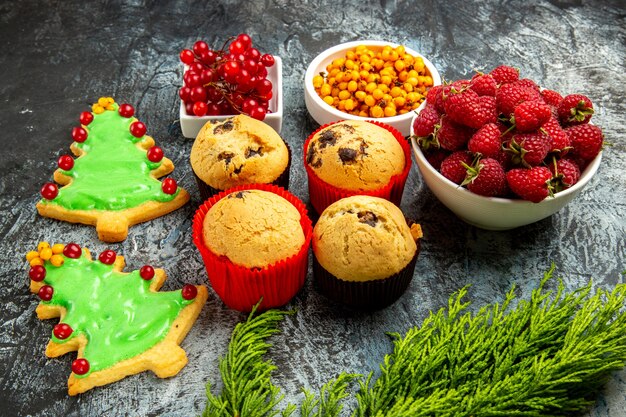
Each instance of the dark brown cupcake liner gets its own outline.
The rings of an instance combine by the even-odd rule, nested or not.
[[[284,142],[288,150],[288,163],[286,167],[282,173],[276,179],[269,184],[276,185],[288,191],[289,186],[290,168],[291,167],[292,153],[290,146],[285,142]],[[196,180],[202,201],[204,201],[216,195],[225,190],[214,188],[205,183],[200,177],[196,175],[194,171],[192,170]]]
[[[384,308],[392,304],[399,299],[411,283],[414,273],[416,262],[420,249],[420,239],[416,241],[417,248],[416,253],[406,267],[397,273],[387,278],[364,282],[346,281],[335,276],[320,265],[315,255],[313,257],[313,272],[316,285],[320,293],[334,301],[355,309],[368,310],[375,310]]]

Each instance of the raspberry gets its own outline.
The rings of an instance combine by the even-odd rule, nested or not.
[[[494,79],[497,83],[499,85],[510,83],[519,80],[519,70],[515,68],[505,65],[501,65],[492,70],[490,74]]]
[[[485,74],[477,73],[472,79],[470,83],[469,88],[475,92],[480,96],[490,96],[495,97],[497,89],[497,84],[494,78],[489,74]]]
[[[546,122],[542,125],[541,129],[545,131],[550,138],[551,144],[550,153],[557,153],[561,156],[563,156],[569,152],[570,148],[570,141],[569,136],[562,128],[557,118],[553,116]]]
[[[497,160],[490,158],[485,158],[478,161],[476,168],[468,170],[469,176],[465,182],[469,190],[477,194],[485,196],[498,196],[503,195],[506,191],[506,178],[504,170]]]
[[[452,121],[449,116],[445,115],[441,119],[440,127],[435,131],[435,139],[441,148],[451,151],[457,150],[466,145],[472,135],[473,135],[474,131],[462,125],[457,124]]]
[[[541,201],[551,194],[552,190],[550,182],[552,175],[551,171],[546,167],[540,166],[529,168],[518,168],[512,169],[506,173],[507,182],[511,191],[523,199],[537,203]]]
[[[515,107],[514,114],[514,121],[516,128],[519,132],[530,132],[536,130],[549,120],[551,115],[551,110],[549,106],[542,101],[536,100],[524,102]]]
[[[581,158],[586,161],[589,161],[595,158],[601,150],[603,142],[603,135],[602,130],[598,126],[587,124],[582,124],[566,128],[565,131],[568,134],[573,151],[576,156]]]
[[[545,89],[540,93],[544,100],[546,104],[557,108],[563,99],[562,95],[554,90]]]
[[[456,151],[448,156],[448,157],[441,162],[440,173],[451,181],[457,184],[461,184],[465,179],[467,175],[467,170],[466,166],[472,165],[472,157],[467,151]]]
[[[484,157],[493,157],[500,153],[502,143],[500,138],[501,132],[497,123],[488,123],[479,129],[470,139],[468,143],[468,147],[469,151],[476,154],[480,154]]]
[[[494,97],[484,96],[480,96],[472,90],[465,90],[458,93],[452,93],[444,102],[444,107],[447,115],[455,122],[472,128],[477,129],[488,123],[495,123],[497,120],[495,101]]]
[[[451,85],[441,85],[433,87],[428,91],[426,100],[428,104],[429,103],[433,104],[439,113],[445,113],[444,105],[444,101],[450,93]]]
[[[427,103],[423,110],[419,114],[414,120],[413,125],[414,134],[419,137],[427,137],[434,133],[435,125],[439,124],[440,117],[439,113],[433,104]]]
[[[562,124],[567,125],[576,125],[588,123],[594,111],[592,102],[586,96],[579,94],[572,94],[563,98],[557,109],[559,118]]]
[[[518,105],[523,102],[533,100],[541,100],[541,94],[531,88],[515,83],[509,83],[501,86],[496,93],[496,103],[498,112],[505,115],[507,118],[511,116]]]
[[[550,144],[549,137],[541,131],[529,133],[518,133],[513,136],[508,149],[513,154],[512,159],[515,164],[522,164],[526,166],[536,166],[541,164],[546,157],[550,149]]]
[[[557,192],[568,188],[577,183],[580,177],[580,169],[576,163],[568,159],[559,159],[549,166],[553,176],[553,182],[555,185],[555,191]]]
[[[540,93],[540,87],[532,80],[527,78],[523,78],[516,81],[514,82],[517,84],[534,90]]]
[[[437,170],[440,170],[441,165],[443,160],[451,154],[449,152],[439,148],[432,148],[427,151],[423,152],[425,157],[431,166]]]

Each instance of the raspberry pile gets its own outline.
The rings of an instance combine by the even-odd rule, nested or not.
[[[193,46],[193,50],[183,49],[180,53],[180,60],[188,67],[183,75],[184,85],[179,91],[179,95],[184,104],[187,114],[196,116],[246,114],[261,121],[269,111],[269,102],[272,97],[272,82],[267,79],[268,68],[274,65],[275,59],[271,54],[262,54],[252,46],[252,38],[244,32],[235,38],[229,38],[220,50],[210,49],[206,42],[199,40]]]
[[[518,69],[502,64],[488,73],[478,73],[470,80],[459,80],[449,84],[433,87],[428,92],[425,106],[413,123],[414,135],[432,166],[448,179],[479,195],[519,198],[538,203],[548,196],[568,188],[577,182],[582,172],[601,150],[603,142],[602,130],[589,122],[594,111],[592,102],[585,95],[573,94],[564,97],[556,91],[540,88],[532,79],[520,78]]]

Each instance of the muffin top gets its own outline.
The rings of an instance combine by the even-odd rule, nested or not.
[[[324,210],[313,231],[313,250],[320,265],[337,278],[347,281],[367,281],[388,278],[404,269],[415,255],[417,250],[416,240],[422,236],[419,225],[408,226],[400,209],[385,199],[367,196],[353,196],[337,201]]]
[[[203,223],[203,232],[204,242],[208,249],[219,256],[226,256],[232,263],[248,268],[262,268],[298,253],[305,241],[304,233],[300,224],[301,214],[292,204],[282,197],[270,192],[259,190],[236,191],[226,196],[213,205],[207,213]]]
[[[381,188],[388,184],[392,176],[401,174],[405,167],[405,156],[402,148],[392,133],[386,129],[370,122],[346,120],[329,126],[316,133],[311,139],[306,150],[306,162],[321,180],[336,187],[353,191],[372,190]]]
[[[239,185],[255,183],[270,183],[276,180],[288,166],[289,154],[285,143],[274,129],[262,122],[245,115],[238,115],[220,122],[209,122],[200,130],[192,147],[190,159],[192,168],[196,175],[209,186],[220,190],[224,190]]]

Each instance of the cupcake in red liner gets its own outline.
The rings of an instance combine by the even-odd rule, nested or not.
[[[313,268],[316,285],[320,292],[335,301],[357,309],[377,309],[385,307],[393,303],[405,292],[413,277],[416,262],[420,247],[421,229],[417,224],[408,224],[399,208],[387,200],[376,197],[359,195],[342,199],[332,204],[324,210],[314,228],[312,242],[314,258]]]
[[[202,199],[205,200],[218,193],[236,186],[259,183],[278,185],[288,190],[291,159],[291,150],[274,129],[265,123],[242,114],[225,120],[207,123],[199,132],[191,150],[190,161]]]
[[[384,198],[399,206],[411,165],[410,146],[401,133],[391,126],[375,121],[344,120],[322,126],[308,137],[304,145],[304,164],[308,178],[310,201],[317,213],[323,212],[325,208],[339,199],[355,195],[367,195]]]
[[[228,307],[247,313],[262,299],[260,310],[283,306],[297,294],[305,282],[308,264],[308,250],[312,235],[312,225],[305,206],[300,200],[282,188],[271,184],[254,184],[235,187],[210,198],[195,213],[192,229],[193,240],[203,259],[211,286]]]

